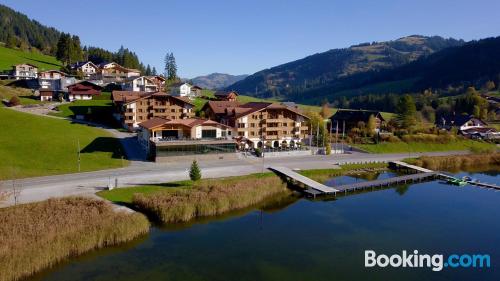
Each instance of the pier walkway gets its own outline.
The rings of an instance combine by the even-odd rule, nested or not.
[[[308,188],[308,190],[312,189],[311,193],[318,194],[335,194],[338,190],[338,189],[331,187],[325,185],[317,182],[309,178],[299,174],[288,168],[279,166],[277,167],[269,167],[269,169],[273,171],[283,175],[297,182],[302,184]]]

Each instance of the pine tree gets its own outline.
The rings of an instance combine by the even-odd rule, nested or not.
[[[202,175],[201,176],[201,171],[196,160],[195,159],[192,163],[191,168],[190,166],[189,176],[192,181],[196,181],[200,180]]]
[[[152,70],[152,75],[156,76],[157,75],[157,71],[155,67],[153,67]]]
[[[151,76],[152,74],[151,68],[149,64],[148,64],[146,68],[145,75],[147,76]]]
[[[174,55],[173,53],[170,53],[170,66],[168,78],[169,80],[173,80],[177,79],[177,67]]]
[[[61,33],[57,45],[56,58],[59,60],[64,62],[68,56],[69,46],[69,34]]]
[[[415,126],[417,122],[416,115],[416,106],[413,97],[409,95],[405,95],[400,99],[397,110],[398,115],[398,119],[401,127],[410,130]]]

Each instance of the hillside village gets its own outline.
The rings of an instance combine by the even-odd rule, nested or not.
[[[202,159],[217,159],[223,155],[227,158],[236,157],[235,151],[249,151],[260,157],[263,151],[276,153],[282,151],[289,155],[301,155],[315,153],[331,154],[331,143],[347,142],[348,143],[365,142],[367,137],[382,141],[392,141],[397,138],[394,134],[394,120],[385,120],[379,111],[342,109],[330,116],[327,109],[323,109],[322,116],[327,122],[311,121],[311,113],[302,111],[295,103],[258,101],[242,103],[238,99],[238,93],[234,91],[217,91],[211,96],[204,96],[202,88],[187,82],[171,82],[162,75],[142,76],[140,70],[126,68],[114,62],[95,64],[90,61],[69,64],[70,74],[57,70],[38,71],[37,65],[27,64],[14,65],[10,73],[5,73],[2,78],[12,80],[11,84],[31,89],[36,97],[42,102],[70,102],[95,99],[103,93],[111,91],[110,98],[113,104],[112,116],[122,128],[137,134],[138,143],[146,153],[148,159],[159,161],[172,161],[173,157],[196,155]],[[454,131],[465,138],[488,140],[493,141],[500,138],[500,133],[478,117],[470,115],[453,115],[436,121],[435,128],[446,131]],[[487,96],[488,103],[497,105],[498,98]],[[196,109],[195,100],[204,100],[201,107]],[[84,114],[72,117],[82,120],[86,119]],[[109,123],[109,120],[94,120],[98,123]],[[333,152],[339,149],[336,145]]]

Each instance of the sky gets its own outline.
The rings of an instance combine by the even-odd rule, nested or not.
[[[158,71],[163,70],[163,59],[166,52],[173,52],[177,61],[179,77],[190,78],[215,72],[234,74],[251,74],[260,70],[305,57],[312,54],[365,42],[393,40],[408,35],[437,35],[467,40],[478,39],[500,35],[500,1],[496,0],[391,0],[340,1],[334,0],[236,0],[176,1],[91,0],[81,1],[59,0],[42,1],[30,0],[0,0],[1,3],[27,15],[43,24],[79,36],[83,44],[100,47],[115,51],[122,45],[137,53],[142,62],[156,67]]]

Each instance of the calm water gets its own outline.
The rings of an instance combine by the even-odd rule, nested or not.
[[[224,218],[168,229],[155,227],[147,237],[121,247],[101,250],[67,262],[32,279],[35,280],[184,280],[413,280],[500,280],[500,193],[468,186],[464,187],[449,186],[436,181],[342,197],[329,201],[289,200],[264,211],[252,210]],[[436,254],[467,253],[485,253],[491,255],[491,269],[446,269],[437,273],[427,269],[364,269],[364,249],[372,249],[381,253],[390,254],[417,249],[422,253]],[[500,183],[500,172],[469,174],[486,182]],[[362,180],[349,177],[340,177],[330,180],[326,184],[339,184]],[[385,173],[379,177],[393,176]]]

